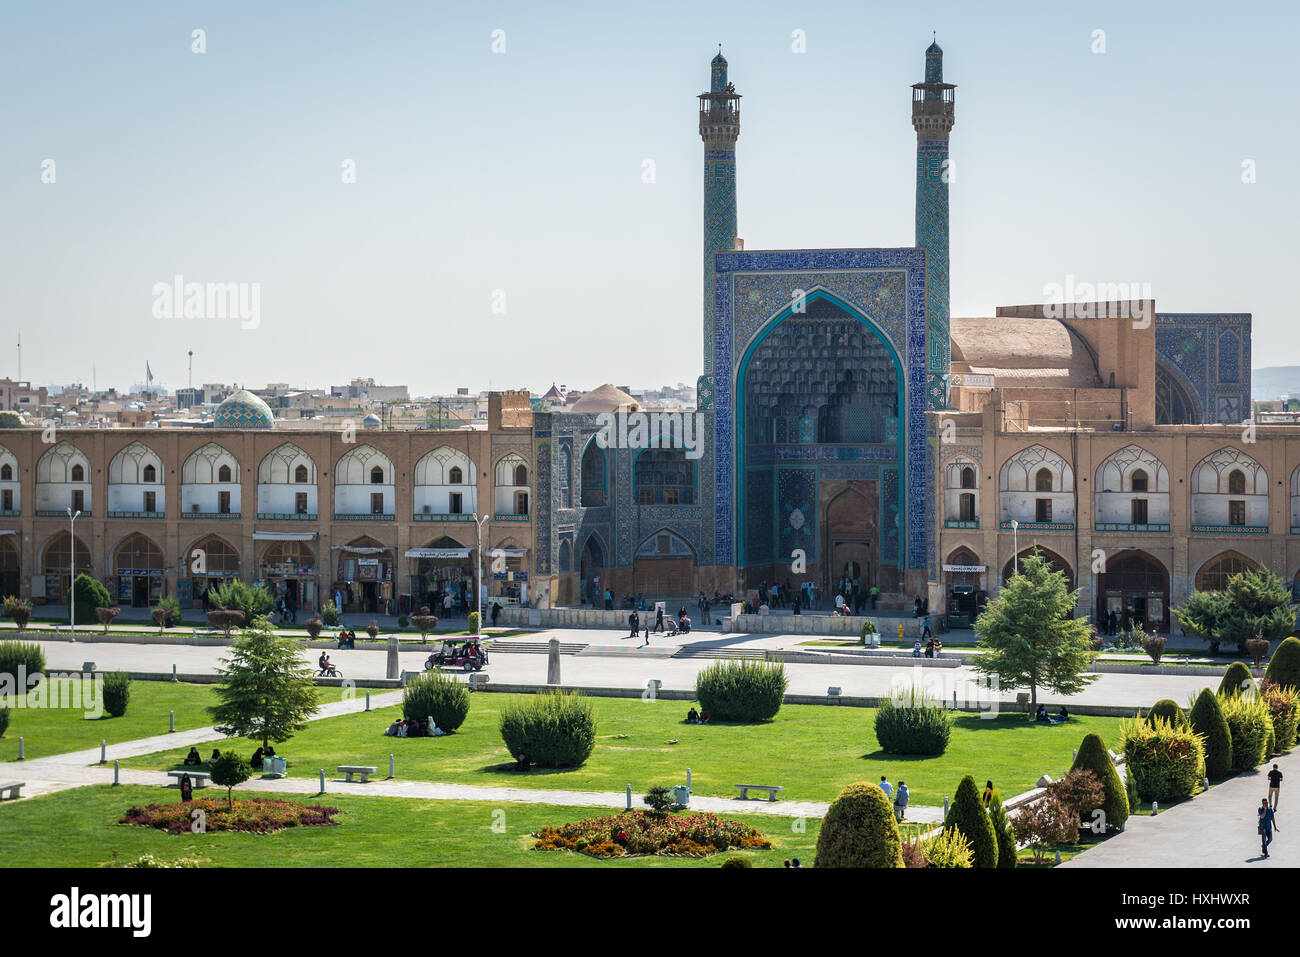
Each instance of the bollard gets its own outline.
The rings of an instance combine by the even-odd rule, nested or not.
[[[1072,749],[1072,754],[1074,762],[1075,761],[1077,761],[1077,749]]]
[[[390,753],[389,760],[389,771],[388,778],[391,779],[395,777],[395,759],[394,755]]]
[[[1210,786],[1208,776],[1203,776],[1201,784],[1203,790],[1209,790]]]
[[[115,760],[114,765],[114,777],[113,786],[119,786],[120,782],[119,776],[120,772],[119,761]]]
[[[172,676],[171,680],[174,682],[178,681],[177,671],[177,667],[174,662],[172,670]]]
[[[325,792],[325,770],[321,769],[319,773],[320,789],[319,793],[324,794]]]
[[[686,786],[689,793],[692,789],[692,773],[689,767],[686,770]]]
[[[629,782],[626,786],[626,809],[630,811],[632,808],[632,789]]]
[[[946,821],[948,817],[949,811],[949,797],[945,795],[943,802],[943,806],[944,820]]]
[[[174,710],[169,712],[169,733],[174,733],[175,727]]]
[[[101,739],[101,756],[99,761],[100,765],[106,763],[106,739]]]
[[[19,739],[18,750],[18,760],[24,760],[24,739],[21,735]]]
[[[370,691],[367,689],[365,697],[365,711],[368,712],[371,710],[370,699]]]
[[[958,706],[957,692],[954,688],[953,693],[953,710],[956,710]]]
[[[1152,816],[1159,814],[1158,801],[1152,800]]]
[[[1055,862],[1054,860],[1055,865],[1061,865],[1061,853],[1058,849],[1055,853]]]

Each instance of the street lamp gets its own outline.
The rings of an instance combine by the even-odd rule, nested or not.
[[[1018,528],[1019,522],[1013,519],[1011,522],[1013,533],[1013,575],[1018,574]]]
[[[482,571],[483,549],[483,527],[490,517],[488,513],[479,518],[475,512],[474,517],[476,525],[478,543],[476,565],[476,606],[479,617],[479,631],[481,634],[483,629],[482,618]]]
[[[81,515],[81,510],[74,511],[70,506],[66,511],[70,519],[70,575],[69,598],[70,622],[73,641],[75,639],[75,525],[75,519]]]

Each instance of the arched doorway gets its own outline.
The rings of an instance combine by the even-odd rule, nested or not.
[[[603,544],[597,535],[591,533],[584,544],[580,558],[579,568],[580,578],[586,601],[596,607],[604,607],[604,590],[611,585],[605,581],[605,552]]]
[[[394,550],[367,536],[355,540],[339,549],[334,590],[343,599],[343,606],[340,610],[348,613],[389,614],[393,598],[393,580]]]
[[[644,539],[636,552],[633,571],[633,588],[636,593],[648,597],[677,597],[690,595],[694,592],[695,578],[695,554],[690,545],[679,535],[667,529],[662,529]]]
[[[117,576],[117,591],[114,597],[117,604],[130,607],[150,607],[163,597],[165,581],[163,551],[151,538],[136,532],[123,540],[114,551],[113,573]]]
[[[1195,591],[1225,591],[1229,581],[1234,575],[1259,569],[1259,563],[1246,556],[1234,551],[1226,551],[1212,558],[1203,564],[1196,574]]]
[[[45,599],[50,602],[65,603],[71,587],[71,572],[74,566],[78,574],[91,572],[91,557],[89,549],[79,536],[75,541],[75,559],[71,535],[67,532],[60,532],[51,538],[45,548],[42,559],[42,572],[45,579],[44,584]]]
[[[20,570],[20,558],[17,534],[11,535],[0,535],[0,597],[19,596]]]
[[[315,549],[309,542],[301,540],[277,540],[269,543],[264,551],[259,569],[259,578],[265,581],[277,597],[283,597],[293,611],[313,612],[318,606],[318,593],[317,558]]]
[[[1069,563],[1061,556],[1050,550],[1037,545],[1033,545],[1020,551],[1018,556],[1008,561],[1004,567],[1002,575],[1002,585],[1006,584],[1016,571],[1017,565],[1017,557],[1020,561],[1031,555],[1036,555],[1048,561],[1051,570],[1063,572],[1066,579],[1067,590],[1073,591],[1075,587],[1074,573]]]
[[[875,583],[884,591],[893,591],[895,586],[887,588],[877,582],[876,549],[878,542],[876,509],[874,500],[864,489],[852,485],[832,498],[826,507],[823,525],[823,540],[828,561],[824,571],[824,581],[838,590],[840,581],[846,578],[853,584],[868,589]]]
[[[410,607],[415,610],[427,604],[434,614],[444,618],[467,615],[473,606],[473,591],[475,570],[470,548],[449,536],[441,536],[421,548],[409,549],[406,554],[410,562]]]
[[[1167,570],[1161,562],[1145,552],[1132,550],[1107,557],[1105,571],[1098,576],[1097,593],[1097,626],[1107,634],[1137,624],[1149,630],[1169,631],[1169,578]]]

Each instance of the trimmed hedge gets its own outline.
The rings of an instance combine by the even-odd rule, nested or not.
[[[1261,683],[1260,692],[1270,710],[1275,736],[1275,753],[1286,753],[1294,747],[1300,723],[1300,690],[1294,687],[1283,687],[1267,679]]]
[[[1238,696],[1246,689],[1257,690],[1254,680],[1249,668],[1243,663],[1239,661],[1233,661],[1225,672],[1218,689],[1219,695],[1226,695]]]
[[[103,681],[103,701],[105,710],[111,717],[122,717],[126,712],[130,695],[130,679],[129,674],[123,671],[117,671],[105,675]]]
[[[1232,745],[1232,769],[1236,771],[1249,771],[1257,767],[1268,758],[1268,740],[1273,731],[1271,716],[1268,706],[1260,695],[1221,694],[1220,704],[1231,735]]]
[[[1266,671],[1266,678],[1284,688],[1300,688],[1300,640],[1295,637],[1287,637],[1275,650]]]
[[[831,803],[820,827],[814,866],[818,868],[904,868],[899,830],[890,802],[878,785],[866,781],[847,785]]]
[[[1130,719],[1121,722],[1122,743],[1128,775],[1133,778],[1140,801],[1167,802],[1182,800],[1191,796],[1205,772],[1204,744],[1201,737],[1187,727],[1180,726],[1160,717],[1141,721]]]
[[[999,850],[997,838],[989,815],[983,807],[978,786],[972,774],[966,774],[959,783],[944,823],[944,830],[955,830],[964,835],[970,844],[973,857],[973,866],[977,868],[997,868]]]
[[[440,729],[447,732],[455,732],[465,722],[470,706],[470,692],[464,684],[438,670],[432,670],[423,673],[408,681],[403,693],[403,717],[409,720],[421,720],[432,717]]]
[[[948,746],[951,731],[952,717],[939,701],[914,685],[907,690],[897,691],[890,697],[881,701],[874,722],[875,735],[881,748],[888,753],[931,756],[943,754]]]
[[[1175,728],[1190,729],[1190,722],[1183,710],[1171,699],[1161,699],[1150,709],[1145,720],[1151,725],[1158,719],[1163,719]]]
[[[596,739],[596,716],[591,703],[578,692],[545,691],[523,699],[516,698],[505,705],[500,714],[499,729],[507,748],[516,761],[527,761],[538,766],[564,768],[580,766],[591,755]]]
[[[1071,770],[1087,770],[1095,774],[1103,786],[1105,797],[1102,807],[1108,829],[1117,829],[1123,826],[1130,812],[1129,804],[1125,788],[1102,740],[1097,733],[1088,733],[1082,741]]]
[[[14,684],[14,694],[25,695],[28,689],[25,685],[18,687],[20,671],[29,679],[32,675],[44,673],[46,661],[43,649],[39,644],[32,642],[22,642],[14,640],[0,641],[0,676],[8,676]]]
[[[1193,730],[1203,738],[1206,773],[1211,780],[1218,780],[1230,775],[1233,765],[1233,744],[1231,732],[1223,713],[1220,699],[1206,687],[1198,695],[1190,713],[1190,719]]]
[[[769,720],[778,714],[788,683],[783,663],[738,659],[719,659],[701,670],[697,675],[696,696],[703,710],[711,711],[711,720],[753,722]]]

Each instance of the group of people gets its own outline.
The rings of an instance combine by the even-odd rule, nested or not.
[[[338,637],[338,642],[337,647],[340,649],[350,649],[355,648],[355,643],[356,637],[354,631],[345,628],[340,630]]]
[[[1050,715],[1044,705],[1040,704],[1037,709],[1034,716],[1034,721],[1041,724],[1059,724],[1068,720],[1070,716],[1067,708],[1063,705],[1060,706],[1058,712],[1055,716]]]
[[[904,781],[900,780],[896,788],[887,780],[887,776],[882,774],[879,784],[887,799],[891,800],[897,822],[903,822],[909,801],[909,791]]]
[[[686,723],[693,724],[705,724],[709,723],[711,716],[711,712],[707,710],[698,711],[692,706],[688,712]]]
[[[277,598],[275,608],[280,620],[280,625],[292,624],[296,624],[297,603],[295,598],[287,592]]]
[[[204,763],[199,752],[196,747],[191,747],[189,752],[183,761],[183,766],[200,766]],[[214,749],[208,760],[210,764],[218,758],[220,753],[218,749]]]
[[[250,766],[256,770],[261,770],[266,760],[276,756],[273,746],[268,744],[264,747],[258,747],[254,752],[249,762]]]
[[[327,653],[323,651],[318,659],[319,676],[338,677],[340,673],[330,659]],[[339,647],[344,647],[341,643]]]
[[[921,637],[915,638],[912,655],[915,657],[939,658],[942,648],[942,642],[938,640],[931,634],[923,647]],[[925,633],[921,636],[925,638]]]
[[[630,631],[628,638],[637,638],[644,626],[645,640],[643,646],[648,646],[651,633],[664,633],[668,634],[683,633],[689,633],[691,629],[691,621],[684,608],[679,609],[676,618],[675,630],[665,627],[664,614],[662,607],[655,607],[653,616],[648,608],[643,615],[636,608],[629,613],[628,620]]]
[[[385,732],[385,736],[408,737],[443,736],[448,733],[437,726],[432,716],[423,719],[413,718],[403,718],[393,721]]]

